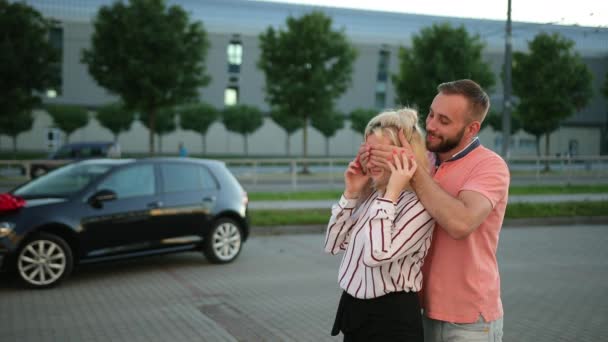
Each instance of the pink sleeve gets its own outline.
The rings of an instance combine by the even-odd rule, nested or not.
[[[481,160],[472,170],[467,180],[460,191],[468,190],[478,192],[488,199],[493,207],[502,200],[507,197],[510,179],[510,175],[508,167],[504,160],[497,156],[492,156],[492,157]]]

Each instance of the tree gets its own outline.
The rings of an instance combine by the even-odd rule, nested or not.
[[[198,99],[198,88],[207,85],[211,79],[206,75],[205,60],[209,44],[206,33],[201,22],[191,23],[187,13],[177,5],[167,7],[164,0],[131,0],[127,3],[119,2],[101,7],[94,21],[95,30],[92,36],[91,48],[83,50],[82,62],[88,65],[89,72],[98,83],[112,92],[119,95],[128,108],[147,115],[149,131],[149,151],[154,155],[154,137],[156,130],[156,115],[160,108],[171,107],[183,102]]]
[[[271,118],[274,122],[285,130],[286,134],[286,155],[289,156],[290,154],[290,139],[292,134],[299,129],[302,128],[304,123],[302,118],[297,116],[291,115],[287,112],[282,112],[279,110],[273,110],[270,114]]]
[[[206,103],[195,103],[197,104],[192,104],[181,107],[178,111],[180,118],[180,125],[182,129],[193,131],[201,135],[202,151],[205,155],[207,151],[206,137],[208,129],[211,125],[211,124],[217,120],[220,114],[216,108]]]
[[[51,45],[48,40],[48,34],[51,27],[51,22],[43,18],[41,14],[29,6],[21,2],[8,2],[4,0],[0,0],[0,52],[0,113],[0,117],[8,116],[23,117],[42,101],[40,95],[48,89],[55,88],[59,85],[59,54]]]
[[[487,115],[485,119],[482,123],[482,130],[487,124],[491,127],[496,131],[502,131],[502,114],[497,113],[491,110]],[[521,123],[519,119],[517,113],[512,113],[511,118],[510,131],[510,135],[516,134],[521,128]]]
[[[513,92],[520,99],[517,108],[523,129],[537,138],[537,154],[540,155],[539,139],[541,135],[545,134],[546,154],[549,155],[550,133],[557,129],[563,120],[569,117],[576,111],[584,107],[592,96],[591,80],[592,76],[589,70],[578,54],[573,51],[574,42],[557,34],[540,33],[533,40],[528,43],[529,52],[514,52],[513,57],[512,79],[513,83]],[[545,171],[549,168],[547,160]]]
[[[89,121],[89,115],[86,109],[80,106],[66,105],[47,105],[46,110],[52,118],[54,123],[59,129],[63,131],[66,137],[66,142],[69,142],[69,136],[78,129],[86,126]]]
[[[356,50],[348,41],[345,32],[332,30],[332,19],[321,12],[315,11],[298,18],[290,17],[286,20],[286,30],[276,30],[270,27],[260,35],[261,54],[258,66],[265,74],[266,83],[265,87],[266,99],[274,109],[301,119],[303,124],[303,156],[307,157],[307,126],[311,117],[329,112],[333,107],[333,103],[345,92],[351,81],[352,66],[356,56]]]
[[[122,103],[113,103],[112,104],[108,104],[99,108],[96,115],[98,122],[104,127],[110,130],[114,136],[114,141],[117,142],[120,133],[128,131],[130,129],[131,125],[135,119],[135,112],[126,109]]]
[[[412,37],[412,48],[401,47],[399,54],[400,65],[399,73],[392,77],[396,93],[396,102],[419,109],[421,122],[424,123],[431,103],[437,92],[437,86],[444,82],[467,78],[473,80],[489,91],[495,83],[495,77],[489,65],[483,61],[482,56],[483,44],[478,35],[471,36],[463,26],[456,28],[447,23],[443,23],[422,29],[419,34]]]
[[[322,115],[314,116],[311,121],[311,125],[319,131],[325,138],[325,152],[326,156],[329,156],[329,142],[330,138],[334,136],[338,131],[344,127],[344,114],[339,112],[332,111],[327,113],[326,115]]]
[[[377,110],[371,109],[365,109],[359,108],[351,112],[350,117],[351,123],[351,127],[354,131],[359,133],[363,135],[366,127],[369,122],[372,118],[378,114]]]
[[[244,151],[246,156],[248,154],[248,135],[254,132],[261,127],[263,123],[263,119],[261,111],[255,107],[246,105],[236,105],[227,107],[223,110],[222,121],[227,130],[243,135]]]
[[[176,109],[169,107],[160,108],[156,114],[155,125],[155,132],[158,136],[158,151],[162,154],[162,140],[163,136],[167,135],[175,131],[177,127],[176,120]],[[149,117],[147,113],[140,113],[140,120],[144,126],[150,130],[150,122]]]
[[[22,112],[17,114],[14,113],[10,116],[0,116],[0,134],[8,135],[12,138],[13,146],[13,152],[17,152],[17,138],[20,133],[28,131],[32,128],[34,120],[33,116],[31,112]]]

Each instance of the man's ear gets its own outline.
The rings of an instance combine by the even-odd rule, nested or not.
[[[481,127],[481,123],[478,121],[473,121],[473,122],[469,124],[467,128],[467,132],[470,136],[471,138],[478,135],[479,132]]]

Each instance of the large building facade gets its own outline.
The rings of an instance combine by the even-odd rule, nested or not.
[[[463,25],[470,33],[479,35],[485,43],[484,58],[496,73],[497,83],[491,92],[492,104],[497,113],[502,111],[502,88],[500,74],[504,59],[504,22],[500,21],[429,16],[239,0],[172,0],[168,4],[179,4],[191,15],[191,19],[203,22],[211,44],[207,58],[207,68],[212,80],[208,86],[200,89],[201,100],[220,108],[235,103],[253,105],[267,112],[268,106],[264,99],[264,75],[256,66],[260,53],[258,36],[269,26],[284,27],[287,16],[299,16],[314,10],[320,10],[332,17],[335,28],[343,29],[358,51],[350,88],[337,101],[338,110],[347,113],[357,108],[393,108],[397,106],[390,76],[398,71],[398,52],[400,46],[411,47],[411,37],[422,29],[435,23],[448,22],[455,26]],[[93,32],[92,21],[100,6],[110,4],[112,0],[26,0],[46,17],[55,19],[59,25],[50,33],[51,40],[62,52],[61,88],[50,92],[44,102],[85,105],[93,115],[88,125],[70,135],[70,141],[111,140],[113,135],[94,119],[94,111],[99,106],[119,99],[96,83],[80,60],[82,49],[90,46],[90,38]],[[608,153],[608,101],[600,93],[608,67],[608,29],[586,27],[523,23],[513,23],[513,50],[526,51],[528,42],[539,32],[557,32],[575,42],[575,48],[593,73],[593,97],[589,104],[566,121],[551,136],[550,154],[596,155]],[[290,152],[286,150],[286,133],[267,116],[263,126],[249,137],[249,154],[260,156],[299,156],[302,150],[301,130],[292,135]],[[214,155],[242,155],[244,150],[242,137],[225,129],[219,120],[211,126],[207,136],[207,153]],[[18,147],[24,150],[45,150],[49,148],[48,131],[54,126],[51,119],[44,111],[36,110],[34,128],[18,137]],[[331,156],[351,156],[358,148],[363,136],[351,130],[349,121],[330,141],[329,150]],[[201,137],[195,133],[179,130],[162,138],[162,153],[176,153],[179,142],[184,142],[190,152],[196,154],[202,151]],[[135,122],[129,131],[120,135],[118,139],[124,152],[146,152],[148,147],[148,131],[140,122]],[[537,154],[534,136],[519,131],[511,140],[512,156]],[[316,130],[309,128],[309,155],[325,156],[325,138]],[[501,134],[488,127],[479,134],[483,144],[497,151],[501,150]],[[0,149],[10,149],[9,137],[0,136]],[[541,153],[545,146],[541,140]]]

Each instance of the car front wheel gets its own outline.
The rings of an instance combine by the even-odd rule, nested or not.
[[[47,233],[39,233],[27,241],[20,250],[16,258],[16,270],[21,280],[27,285],[34,288],[45,288],[52,287],[58,284],[71,273],[73,266],[73,257],[72,252],[68,244],[61,238],[55,235]]]
[[[213,222],[211,229],[207,233],[204,239],[203,246],[203,252],[207,258],[209,260],[213,263],[228,263],[234,260],[240,253],[242,246],[242,231],[238,224],[233,220],[228,218],[223,218]]]

